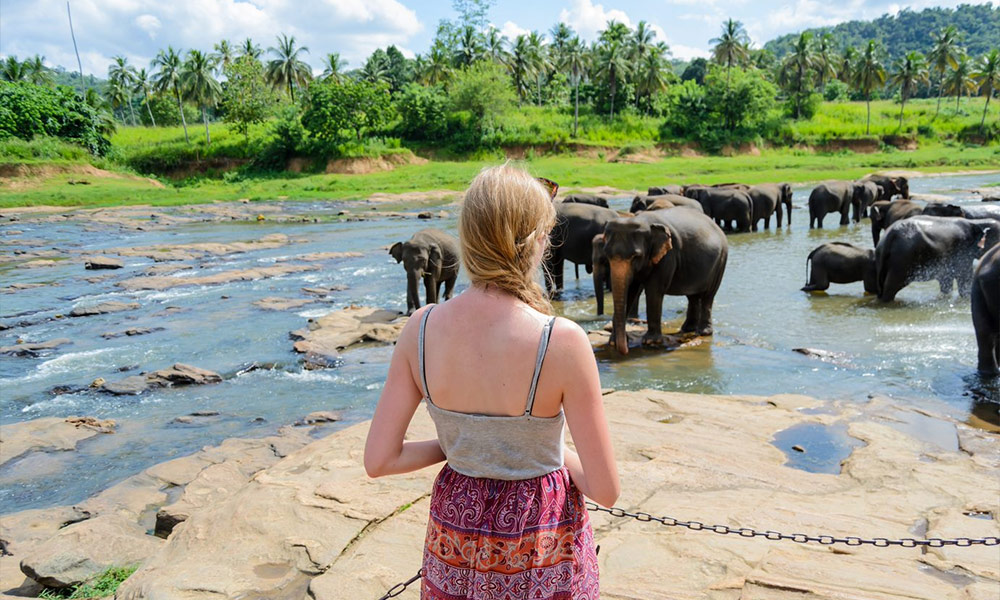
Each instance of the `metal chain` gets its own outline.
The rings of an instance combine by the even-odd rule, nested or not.
[[[605,512],[615,517],[632,518],[641,522],[656,522],[666,526],[682,527],[695,531],[708,531],[719,534],[735,534],[745,538],[761,537],[770,540],[788,540],[798,543],[818,543],[822,545],[844,544],[850,546],[870,545],[876,547],[900,546],[909,548],[916,547],[942,547],[946,546],[967,547],[975,545],[994,546],[1000,545],[1000,537],[970,538],[956,538],[952,539],[936,538],[917,539],[913,538],[891,539],[883,538],[837,537],[829,535],[812,536],[800,533],[788,534],[770,530],[760,531],[750,528],[734,528],[724,525],[709,525],[696,521],[683,521],[668,517],[658,517],[646,512],[630,512],[618,507],[605,508],[590,501],[585,501],[586,509],[593,512]],[[423,576],[422,568],[411,578],[394,586],[378,600],[386,600],[398,596],[411,584]]]
[[[666,526],[684,527],[690,530],[699,531],[704,530],[719,534],[735,534],[747,538],[761,537],[770,540],[790,540],[797,543],[818,543],[822,545],[844,544],[850,546],[871,545],[877,547],[899,546],[908,548],[921,546],[934,547],[952,546],[965,547],[976,545],[993,546],[1000,546],[1000,537],[943,539],[939,538],[916,539],[912,538],[893,539],[881,538],[839,537],[828,535],[809,535],[800,533],[788,534],[772,531],[760,531],[747,527],[734,528],[724,525],[709,525],[696,521],[683,521],[669,517],[657,517],[641,511],[629,512],[620,508],[605,508],[589,501],[585,502],[588,511],[605,512],[615,517],[632,518],[642,522],[656,522]]]

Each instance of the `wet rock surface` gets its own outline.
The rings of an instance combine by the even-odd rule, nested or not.
[[[89,417],[48,417],[0,426],[0,466],[31,452],[44,451],[67,451],[76,449],[78,444],[82,441],[103,433],[113,433],[116,423],[111,420],[100,420]]]
[[[140,305],[134,302],[107,301],[94,305],[74,308],[68,315],[72,317],[81,317],[120,312],[138,309]]]
[[[33,356],[42,351],[55,349],[65,345],[72,344],[72,341],[66,338],[59,338],[42,342],[26,342],[8,346],[0,346],[0,354],[23,356]]]
[[[113,269],[118,269],[123,268],[124,264],[122,260],[117,258],[106,256],[93,256],[85,258],[85,268],[88,270]]]
[[[344,309],[334,311],[322,317],[310,320],[306,328],[293,331],[290,335],[295,342],[293,347],[296,352],[304,354],[307,367],[320,368],[333,365],[338,359],[341,351],[355,344],[367,341],[388,344],[395,343],[408,318],[399,312],[370,307],[351,306]]]
[[[176,385],[199,385],[222,382],[222,378],[218,373],[181,363],[177,363],[166,369],[161,369],[145,375],[145,381],[147,385],[160,387]]]

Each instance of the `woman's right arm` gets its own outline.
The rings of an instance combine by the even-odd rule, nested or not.
[[[576,449],[575,453],[567,449],[565,455],[565,463],[573,481],[583,494],[606,507],[612,506],[619,496],[620,484],[607,422],[604,411],[600,380],[592,346],[585,332],[576,323],[559,318],[553,337],[555,349],[547,357],[558,357],[555,362],[563,384],[563,407]]]

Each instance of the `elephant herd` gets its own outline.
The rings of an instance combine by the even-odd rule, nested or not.
[[[978,369],[985,374],[998,374],[1000,359],[1000,205],[963,206],[942,202],[917,203],[910,200],[906,178],[879,176],[860,181],[822,183],[813,190],[809,199],[811,225],[822,227],[823,215],[840,211],[842,225],[846,225],[849,209],[853,208],[855,221],[861,221],[865,208],[869,208],[874,248],[866,249],[842,242],[826,243],[813,250],[807,257],[807,283],[802,289],[807,292],[826,290],[831,283],[863,282],[865,292],[877,295],[881,302],[891,302],[907,284],[920,281],[937,281],[942,293],[950,293],[956,284],[961,297],[971,296],[972,317],[978,344]],[[874,201],[868,190],[870,183],[876,187]],[[903,200],[892,200],[897,195],[903,196]]]
[[[629,351],[625,330],[626,318],[637,314],[639,297],[645,293],[648,327],[642,341],[645,346],[662,344],[662,303],[664,295],[687,296],[688,305],[681,331],[712,335],[712,306],[725,272],[728,255],[726,232],[756,231],[760,222],[768,229],[772,215],[780,228],[786,210],[791,225],[792,189],[787,184],[650,187],[646,195],[636,196],[627,214],[609,208],[606,199],[586,194],[571,195],[555,204],[557,217],[544,263],[546,289],[551,296],[562,290],[566,260],[593,275],[597,315],[604,314],[605,289],[610,289],[613,298],[612,345],[623,355]],[[995,374],[1000,356],[1000,206],[961,207],[940,203],[918,204],[909,200],[909,185],[904,177],[871,176],[860,181],[832,181],[819,184],[809,196],[810,225],[822,227],[823,216],[835,211],[841,215],[840,224],[847,225],[852,210],[856,222],[870,213],[875,248],[865,249],[841,242],[826,243],[812,251],[807,258],[807,283],[803,291],[826,290],[831,283],[864,282],[864,290],[888,302],[911,281],[939,280],[943,292],[949,292],[957,279],[960,294],[971,294],[973,317],[979,348],[979,370]],[[418,282],[423,279],[428,303],[438,301],[442,284],[444,301],[451,297],[459,267],[458,240],[437,229],[425,229],[390,247],[390,254],[407,269],[407,312],[419,309]]]

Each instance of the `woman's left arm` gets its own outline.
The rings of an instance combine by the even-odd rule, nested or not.
[[[365,447],[364,464],[367,474],[372,477],[411,472],[444,461],[445,457],[437,439],[414,441],[403,441],[406,431],[423,395],[414,379],[410,361],[416,357],[417,327],[426,307],[413,313],[401,334],[393,353],[386,382],[376,408],[369,431]]]

